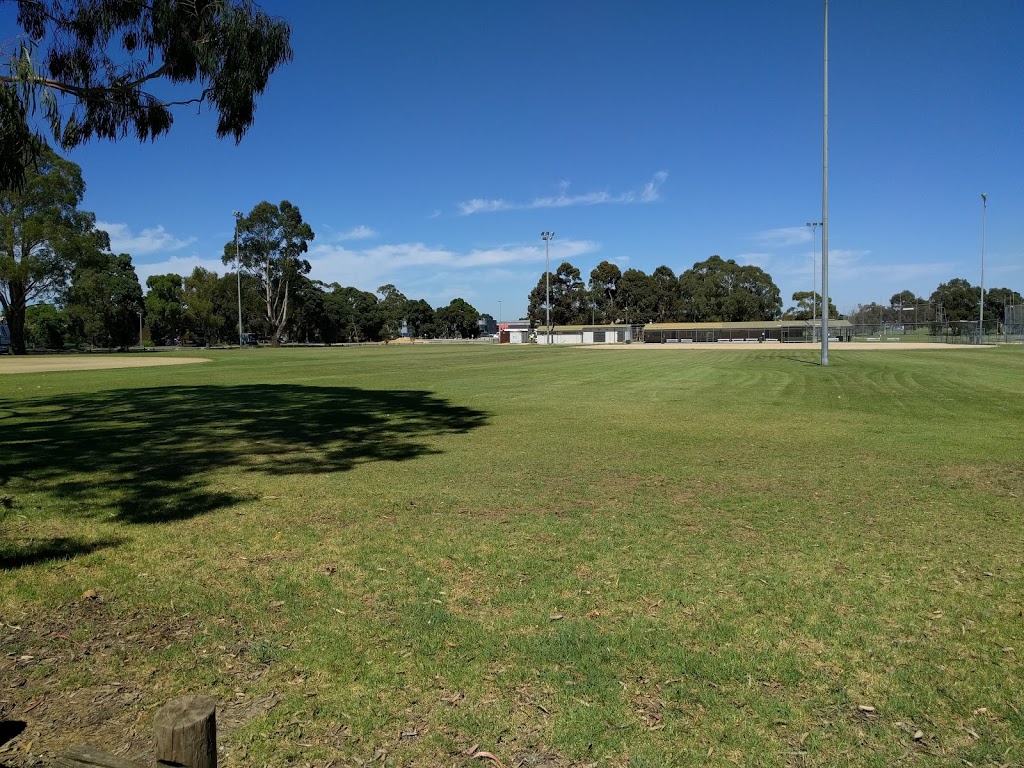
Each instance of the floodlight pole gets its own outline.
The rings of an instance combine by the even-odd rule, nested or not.
[[[499,316],[498,320],[499,324],[499,328],[500,330],[500,325],[502,321],[502,300],[498,300],[499,308]]]
[[[812,339],[815,332],[817,280],[816,269],[817,254],[816,253],[816,228],[823,224],[820,222],[807,222],[805,225],[812,228],[812,318]]]
[[[823,304],[822,323],[821,366],[828,366],[828,321],[829,309],[828,274],[828,59],[828,0],[824,0],[824,81],[823,104],[823,192],[821,225],[823,234],[822,243],[822,298]]]
[[[546,343],[550,345],[551,341],[550,304],[550,288],[549,249],[550,239],[554,237],[554,232],[545,231],[540,234],[545,243],[545,274],[546,296],[546,324],[547,328],[546,335]]]
[[[980,294],[979,317],[979,324],[978,343],[982,344],[984,335],[983,325],[984,311],[984,266],[986,239],[987,209],[987,194],[982,193],[981,198],[983,205],[983,224],[981,258],[981,279]]]
[[[240,211],[232,211],[235,218],[235,231],[234,235],[236,255],[236,267],[237,287],[238,309],[239,349],[243,349],[243,333],[242,314],[241,291],[241,281],[240,277],[241,269],[240,254],[238,238],[238,231],[240,219],[242,215]]]

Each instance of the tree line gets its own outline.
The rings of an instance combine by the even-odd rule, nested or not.
[[[46,148],[27,170],[23,185],[0,192],[0,302],[11,336],[11,350],[23,355],[29,346],[58,349],[68,346],[126,347],[139,342],[143,323],[156,343],[187,341],[204,344],[238,341],[239,290],[243,328],[275,345],[285,340],[326,344],[396,339],[403,330],[416,337],[467,338],[478,336],[480,313],[461,297],[436,309],[423,299],[409,299],[392,284],[379,287],[375,293],[309,279],[310,264],[303,257],[315,235],[294,204],[261,202],[237,221],[238,236],[224,246],[223,261],[237,270],[223,275],[197,266],[190,275],[165,274],[148,277],[145,297],[129,254],[111,254],[108,234],[97,228],[94,214],[79,210],[85,188],[80,168]]]
[[[894,326],[926,326],[932,334],[950,332],[957,335],[968,330],[969,324],[976,324],[981,310],[981,286],[972,285],[966,278],[955,278],[939,285],[929,296],[918,296],[909,290],[898,291],[890,297],[888,305],[878,303],[860,304],[848,317],[854,325],[877,329]],[[1006,307],[1024,305],[1024,295],[1008,287],[995,287],[984,290],[984,319],[986,332],[998,332],[1002,328]]]
[[[604,260],[590,272],[589,281],[584,283],[580,270],[566,260],[552,273],[542,274],[536,286],[529,294],[528,318],[534,326],[545,327],[549,313],[552,326],[592,323],[721,322],[775,319],[783,315],[781,293],[768,273],[754,265],[742,265],[715,255],[678,275],[668,266],[659,266],[649,275],[633,267],[622,272],[616,264]],[[550,282],[550,306],[547,301]]]

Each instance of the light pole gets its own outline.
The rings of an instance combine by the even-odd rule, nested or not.
[[[235,218],[235,231],[234,235],[236,254],[236,267],[237,287],[238,309],[239,348],[243,349],[243,333],[242,314],[241,291],[241,281],[240,277],[241,269],[240,254],[238,238],[238,233],[239,223],[242,216],[241,212],[235,210],[233,214]]]
[[[981,276],[978,337],[979,344],[983,343],[984,333],[983,325],[984,311],[984,264],[986,240],[987,206],[987,194],[982,193],[981,198],[983,205],[983,225],[982,238],[981,261]]]
[[[550,241],[554,236],[555,232],[545,231],[540,234],[545,243],[545,274],[546,296],[546,324],[547,328],[546,337],[546,343],[551,344],[550,300],[550,283],[549,279],[550,275],[549,264],[549,247]]]
[[[499,317],[498,321],[500,327],[500,325],[502,321],[502,300],[498,300],[499,308]]]
[[[807,222],[805,225],[812,228],[812,327],[812,339],[816,331],[815,327],[816,315],[816,301],[817,287],[816,264],[817,259],[816,248],[816,231],[817,227],[821,226],[822,222]]]
[[[140,350],[144,352],[145,350],[143,343],[143,314],[140,310],[139,312],[137,312],[139,319],[139,342]]]
[[[822,217],[821,224],[823,235],[822,244],[822,292],[823,310],[821,328],[822,335],[821,358],[821,366],[828,366],[828,304],[829,300],[828,281],[828,0],[824,0],[824,79],[823,102],[823,186]]]

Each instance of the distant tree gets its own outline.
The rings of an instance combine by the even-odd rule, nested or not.
[[[270,76],[279,65],[292,59],[289,25],[266,14],[248,0],[17,0],[17,24],[23,33],[10,39],[5,73],[0,75],[0,190],[20,187],[32,162],[45,145],[47,139],[35,127],[39,118],[48,124],[50,137],[66,150],[92,138],[118,140],[131,133],[143,141],[168,133],[173,121],[171,106],[211,104],[217,115],[217,136],[241,138],[254,121],[255,96],[263,92]],[[182,99],[179,90],[163,87],[164,83],[176,85],[196,83],[202,88],[196,96]]]
[[[279,345],[288,322],[289,304],[293,287],[298,277],[308,274],[311,265],[301,256],[308,251],[308,242],[316,237],[309,225],[304,222],[298,207],[285,200],[278,206],[265,201],[257,204],[247,216],[240,218],[238,225],[240,256],[243,268],[258,279],[265,304],[266,318],[270,331],[272,345]],[[233,239],[224,246],[223,263],[230,264],[236,260],[235,244]]]
[[[220,340],[238,344],[239,327],[238,290],[238,273],[233,271],[219,277],[213,299],[215,313],[221,318],[217,330]],[[271,333],[266,319],[265,304],[259,279],[244,270],[241,275],[241,301],[243,329],[245,333],[255,334],[261,338],[268,338]]]
[[[1019,292],[1003,287],[990,288],[985,291],[985,307],[986,327],[990,327],[989,320],[997,320],[1001,324],[1005,319],[1005,309],[1009,306],[1018,306],[1024,303],[1024,298]]]
[[[638,269],[630,268],[625,271],[618,282],[617,295],[617,301],[619,309],[619,319],[625,322],[634,323],[644,323],[653,321],[658,314],[658,292],[656,283],[650,276]]]
[[[407,313],[408,299],[391,283],[378,287],[377,292],[381,298],[376,307],[379,314],[380,324],[380,333],[384,341],[389,341],[399,337],[402,327],[402,323]]]
[[[66,313],[52,304],[46,303],[38,303],[28,307],[26,314],[26,337],[28,345],[34,348],[60,350],[64,348],[68,330],[68,319]]]
[[[617,302],[618,286],[622,274],[618,266],[608,261],[602,261],[591,271],[589,285],[590,297],[594,312],[594,320],[601,322],[614,322],[618,315],[618,306]]]
[[[190,275],[183,279],[183,323],[190,336],[190,340],[194,343],[201,341],[208,345],[219,338],[220,329],[225,325],[223,315],[217,311],[218,287],[219,280],[216,273],[197,266]]]
[[[299,342],[312,343],[324,341],[325,332],[329,333],[325,304],[324,283],[312,280],[305,276],[300,275],[295,278],[293,289],[293,308],[287,331],[289,339]]]
[[[812,318],[812,312],[814,318],[818,319],[822,318],[822,310],[823,306],[821,294],[815,292],[799,291],[793,293],[791,298],[795,305],[787,309],[783,315],[783,319],[804,320],[809,322]],[[830,299],[829,306],[829,319],[839,319],[838,311]]]
[[[462,298],[456,298],[447,306],[437,309],[435,313],[435,325],[440,331],[439,335],[445,338],[476,338],[479,334],[479,328],[477,322],[480,316],[478,311]]]
[[[183,291],[183,278],[179,275],[171,273],[160,275],[153,275],[147,278],[146,284],[148,289],[144,300],[146,319],[151,338],[159,344],[162,339],[179,337],[182,327],[182,321],[184,309],[182,297]]]
[[[68,291],[66,304],[69,320],[79,335],[94,346],[126,348],[139,341],[140,316],[144,308],[142,290],[130,256],[126,254],[97,253],[87,259],[80,260],[73,271],[71,287]]]
[[[407,306],[406,315],[409,333],[414,337],[422,337],[427,329],[434,321],[434,310],[429,303],[422,299],[410,301]]]
[[[654,319],[658,322],[667,322],[681,319],[682,311],[682,299],[679,282],[672,269],[663,265],[656,268],[650,277],[654,301]]]
[[[941,307],[946,322],[968,321],[977,320],[980,306],[980,287],[971,285],[968,280],[961,278],[955,278],[946,283],[941,283],[931,295],[930,302]]]
[[[380,315],[377,311],[378,298],[375,294],[352,287],[337,287],[332,291],[330,303],[332,317],[337,317],[341,341],[356,343],[380,339]]]
[[[0,303],[11,333],[11,349],[14,354],[24,354],[26,350],[25,331],[26,309],[32,303],[56,297],[66,289],[72,269],[77,261],[109,247],[108,234],[95,228],[95,215],[77,209],[85,190],[80,167],[47,150],[41,154],[19,190],[0,191]]]
[[[754,265],[740,266],[733,259],[725,260],[716,255],[703,262],[699,262],[680,276],[679,281],[681,289],[686,319],[695,322],[738,322],[777,319],[782,312],[782,302],[779,290],[767,273]]]

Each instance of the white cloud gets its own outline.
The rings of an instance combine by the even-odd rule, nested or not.
[[[375,238],[378,234],[376,230],[364,225],[360,225],[338,235],[338,240],[357,240]]]
[[[737,263],[744,266],[751,265],[766,269],[768,265],[772,263],[773,259],[773,255],[769,253],[757,252],[745,253],[739,254],[733,258]]]
[[[756,242],[769,247],[786,247],[812,241],[812,233],[808,227],[783,227],[762,231],[755,236]]]
[[[530,244],[508,244],[462,251],[415,242],[409,243],[383,244],[359,249],[337,244],[318,244],[311,247],[307,256],[312,268],[310,277],[329,283],[334,282],[371,291],[383,283],[394,282],[407,295],[418,295],[419,286],[435,286],[424,291],[423,295],[432,296],[449,291],[453,286],[502,280],[494,272],[501,269],[513,270],[519,265],[530,265],[529,272],[536,273],[535,265],[544,263],[545,254],[543,246]],[[556,240],[551,243],[550,258],[553,266],[561,262],[596,252],[600,246],[592,241]]]
[[[97,228],[107,232],[110,238],[112,253],[127,253],[133,256],[162,252],[178,250],[194,243],[196,238],[180,239],[168,233],[162,225],[141,230],[138,234],[133,234],[127,224],[97,221]]]
[[[558,208],[607,204],[647,204],[660,200],[660,189],[668,177],[667,171],[659,171],[639,190],[631,190],[616,194],[604,191],[572,195],[568,194],[570,183],[563,180],[559,185],[559,192],[556,196],[538,197],[528,202],[511,202],[501,198],[492,199],[476,198],[458,203],[456,207],[460,214],[465,216],[481,213],[509,210],[524,210],[548,208]]]

